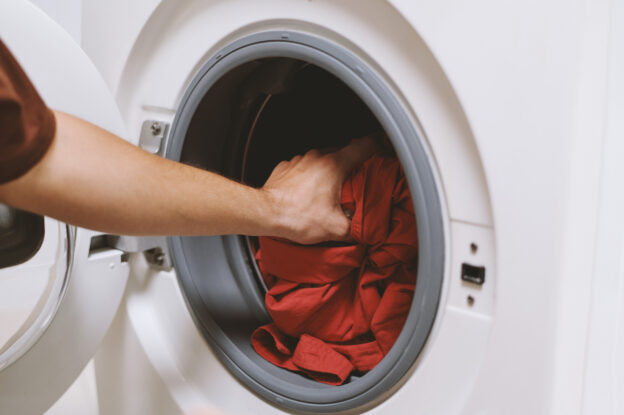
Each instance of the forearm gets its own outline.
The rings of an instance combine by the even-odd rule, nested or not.
[[[253,235],[281,235],[280,217],[267,192],[247,187],[212,173],[157,157],[142,150],[97,127],[71,116],[57,112],[57,132],[54,142],[45,157],[23,177],[0,187],[0,199],[5,203],[81,226],[114,234],[153,235],[204,235],[237,233]]]

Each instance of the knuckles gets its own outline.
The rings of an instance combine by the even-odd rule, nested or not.
[[[307,152],[306,151],[305,157],[309,159],[316,159],[320,157],[321,155],[321,153],[316,149],[312,149]]]
[[[327,154],[319,158],[319,162],[323,168],[334,171],[338,169],[339,167],[339,161],[336,155],[334,154]]]

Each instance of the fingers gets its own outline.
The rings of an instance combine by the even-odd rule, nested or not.
[[[280,175],[284,173],[288,168],[288,162],[286,161],[282,161],[276,165],[273,169],[271,173],[271,176],[275,177]]]
[[[274,167],[272,172],[271,175],[275,175],[275,176],[283,174],[302,160],[302,156],[301,155],[297,155],[292,158],[292,159],[288,161],[284,160],[280,162]]]
[[[349,212],[338,211],[334,216],[332,229],[333,233],[332,240],[339,241],[352,241],[351,232],[351,222],[349,218],[345,214]]]
[[[321,156],[322,154],[320,150],[316,149],[311,149],[305,153],[305,157],[309,159],[315,159]],[[295,157],[299,157],[301,156],[297,156]]]
[[[340,170],[345,176],[348,173],[372,155],[376,149],[376,143],[372,138],[366,137],[365,138],[355,139],[348,145],[340,149],[312,149],[308,151],[303,155],[296,155],[288,161],[283,161],[276,166],[276,169],[283,170],[287,167],[291,167],[303,161],[308,162],[315,162],[315,160],[329,156],[337,163]]]
[[[353,169],[361,164],[373,154],[377,148],[374,140],[366,136],[365,138],[355,139],[347,146],[336,152],[334,156],[340,169],[344,176],[348,175]]]

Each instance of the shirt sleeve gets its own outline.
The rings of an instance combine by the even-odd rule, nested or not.
[[[45,104],[21,67],[4,43],[0,39],[0,184],[16,179],[24,174],[42,159],[53,140],[56,128],[54,114]]]

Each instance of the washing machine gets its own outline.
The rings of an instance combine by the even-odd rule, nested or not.
[[[207,237],[138,237],[101,234],[5,207],[0,210],[0,311],[3,319],[0,355],[0,413],[43,413],[69,388],[88,362],[93,359],[99,414],[172,414],[204,408],[235,414],[319,413],[418,414],[617,414],[623,411],[624,272],[622,268],[624,122],[620,114],[624,106],[623,1],[548,2],[446,1],[188,0],[83,2],[82,49],[42,12],[25,1],[7,0],[0,5],[0,33],[50,106],[80,116],[119,135],[150,152],[260,186],[275,162],[311,148],[339,146],[355,135],[383,131],[401,163],[411,192],[419,240],[417,283],[409,314],[395,345],[374,369],[339,386],[325,385],[271,365],[254,352],[249,339],[254,329],[269,320],[264,304],[264,290],[253,253],[253,238],[235,235]]]

